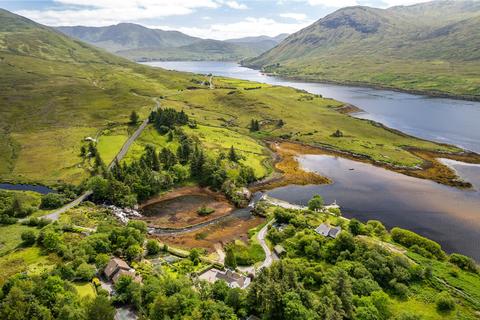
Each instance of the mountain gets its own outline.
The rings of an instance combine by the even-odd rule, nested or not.
[[[120,23],[120,24],[104,27],[96,27],[74,26],[57,27],[56,29],[63,33],[109,51],[114,52],[125,50],[143,48],[160,48],[177,47],[191,44],[202,39],[189,36],[177,31],[167,31],[156,29],[150,29],[137,24],[129,23]]]
[[[438,94],[452,95],[475,99],[480,96],[480,32],[480,1],[459,1],[441,0],[409,6],[398,6],[387,9],[379,9],[362,6],[343,8],[321,19],[304,29],[289,36],[277,46],[255,58],[244,60],[246,66],[262,68],[266,71],[289,77],[345,83],[363,84]]]
[[[147,28],[140,25],[129,23],[123,23],[105,27],[86,27],[82,26],[64,27],[55,28],[65,34],[126,58],[134,60],[220,60],[237,61],[249,57],[257,56],[278,44],[285,35],[274,37],[263,36],[221,41],[192,37],[177,31],[168,31]]]
[[[88,175],[89,167],[78,156],[82,140],[87,136],[93,137],[106,128],[116,128],[128,122],[129,114],[135,109],[142,117],[146,115],[154,104],[152,99],[193,85],[191,77],[160,69],[154,69],[134,63],[69,37],[50,28],[4,10],[0,10],[0,181],[31,182],[50,184],[61,182],[78,183]]]
[[[285,33],[278,35],[274,37],[266,36],[265,35],[259,36],[246,37],[240,38],[224,40],[227,42],[238,43],[256,43],[260,42],[269,41],[273,42],[277,44],[284,40],[289,35]]]
[[[121,51],[117,51],[116,54],[129,59],[138,61],[161,60],[195,60],[224,61],[239,61],[245,58],[256,56],[274,47],[276,43],[272,41],[249,42],[237,43],[207,39],[198,41],[188,45],[176,47],[162,48],[143,48]]]

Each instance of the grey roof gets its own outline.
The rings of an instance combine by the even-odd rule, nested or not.
[[[333,238],[335,238],[339,235],[341,231],[341,227],[333,227],[335,228],[331,228],[328,234],[328,236],[329,236]]]
[[[328,236],[331,228],[330,227],[330,226],[324,223],[320,224],[315,230],[318,234],[325,236]]]
[[[328,236],[334,238],[335,238],[339,235],[341,231],[341,227],[337,226],[338,227],[332,227],[325,223],[323,223],[315,229],[316,232],[321,235],[326,237]]]
[[[120,270],[129,270],[130,268],[126,262],[118,258],[112,258],[106,267],[104,271],[105,274],[109,279],[114,276],[114,274]]]
[[[276,245],[274,248],[275,253],[278,255],[280,255],[286,252],[287,251],[283,248],[284,247],[280,245]]]

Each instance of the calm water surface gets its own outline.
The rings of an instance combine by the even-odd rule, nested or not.
[[[55,191],[47,187],[39,185],[19,184],[0,183],[0,189],[8,190],[25,191],[32,191],[37,192],[41,194],[45,194],[50,193]]]
[[[454,144],[469,150],[480,152],[480,102],[473,102],[451,99],[435,98],[392,91],[358,87],[287,80],[275,77],[264,75],[257,70],[242,67],[233,62],[167,61],[169,62],[147,62],[148,65],[174,70],[230,77],[272,84],[289,86],[293,87],[355,105],[365,111],[355,116],[380,122],[388,126],[419,137],[444,143]]]
[[[444,160],[457,171],[460,176],[475,186],[475,191],[464,191],[440,185],[430,181],[413,178],[370,165],[336,157],[317,155],[307,155],[299,159],[303,167],[329,177],[335,182],[330,185],[290,186],[275,189],[269,192],[271,196],[297,204],[306,204],[314,194],[322,194],[328,203],[337,200],[346,216],[355,217],[361,220],[379,219],[388,227],[398,226],[410,229],[439,242],[449,252],[458,252],[469,255],[480,261],[480,187],[480,166],[469,165],[449,160]],[[440,98],[434,98],[391,91],[357,87],[293,81],[263,75],[258,71],[242,67],[235,63],[223,62],[150,62],[149,65],[175,70],[232,77],[278,85],[286,85],[356,105],[366,111],[356,116],[381,122],[388,126],[422,138],[454,144],[480,153],[480,103]]]
[[[471,256],[480,261],[480,185],[480,166],[471,166],[455,165],[460,174],[468,177],[477,190],[464,191],[449,187],[440,185],[431,181],[410,177],[367,164],[337,157],[320,155],[307,155],[299,158],[299,162],[305,170],[313,171],[333,179],[334,183],[329,185],[289,186],[275,189],[267,193],[273,197],[298,204],[305,205],[314,194],[321,194],[327,203],[338,201],[346,217],[354,217],[363,221],[374,219],[380,220],[389,228],[398,226],[412,230],[437,241],[449,252],[460,252]]]

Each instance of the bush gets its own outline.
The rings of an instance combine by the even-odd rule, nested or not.
[[[206,216],[211,214],[216,211],[214,210],[216,209],[206,207],[204,206],[201,207],[201,208],[197,210],[197,213],[201,216]]]
[[[36,236],[34,232],[31,230],[26,230],[28,231],[24,231],[21,235],[21,238],[25,246],[30,246],[34,244],[36,240]]]
[[[17,218],[11,217],[5,214],[1,214],[0,217],[0,224],[4,225],[8,225],[15,224],[17,222]]]
[[[392,238],[394,241],[409,248],[415,245],[419,247],[424,249],[434,255],[437,259],[441,260],[445,259],[445,252],[441,248],[439,244],[431,240],[421,236],[413,232],[404,229],[398,228],[393,228],[391,232]]]
[[[448,292],[444,291],[439,294],[437,299],[436,302],[437,310],[443,312],[449,312],[455,309],[455,301]]]
[[[472,258],[462,255],[460,254],[454,253],[450,255],[449,260],[452,263],[464,270],[476,273],[478,272],[478,268],[475,262]]]
[[[65,197],[61,194],[57,193],[49,193],[42,196],[41,201],[40,208],[43,209],[55,209],[61,207],[66,201]]]
[[[87,281],[91,280],[94,276],[96,272],[96,271],[95,267],[91,265],[86,263],[83,263],[79,265],[76,271],[76,276],[78,279]]]
[[[161,249],[159,244],[158,241],[150,239],[150,240],[147,241],[146,247],[148,255],[155,255],[159,253]]]

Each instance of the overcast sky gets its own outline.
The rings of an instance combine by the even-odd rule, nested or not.
[[[295,32],[341,7],[356,5],[367,5],[382,8],[398,5],[407,5],[427,1],[425,0],[32,0],[28,1],[18,0],[8,1],[0,0],[0,7],[14,12],[43,24],[54,26],[82,25],[87,26],[103,26],[126,22],[138,23],[145,26],[169,30],[178,30],[193,36],[222,40],[248,36],[267,35],[272,36],[282,33],[291,33]]]

